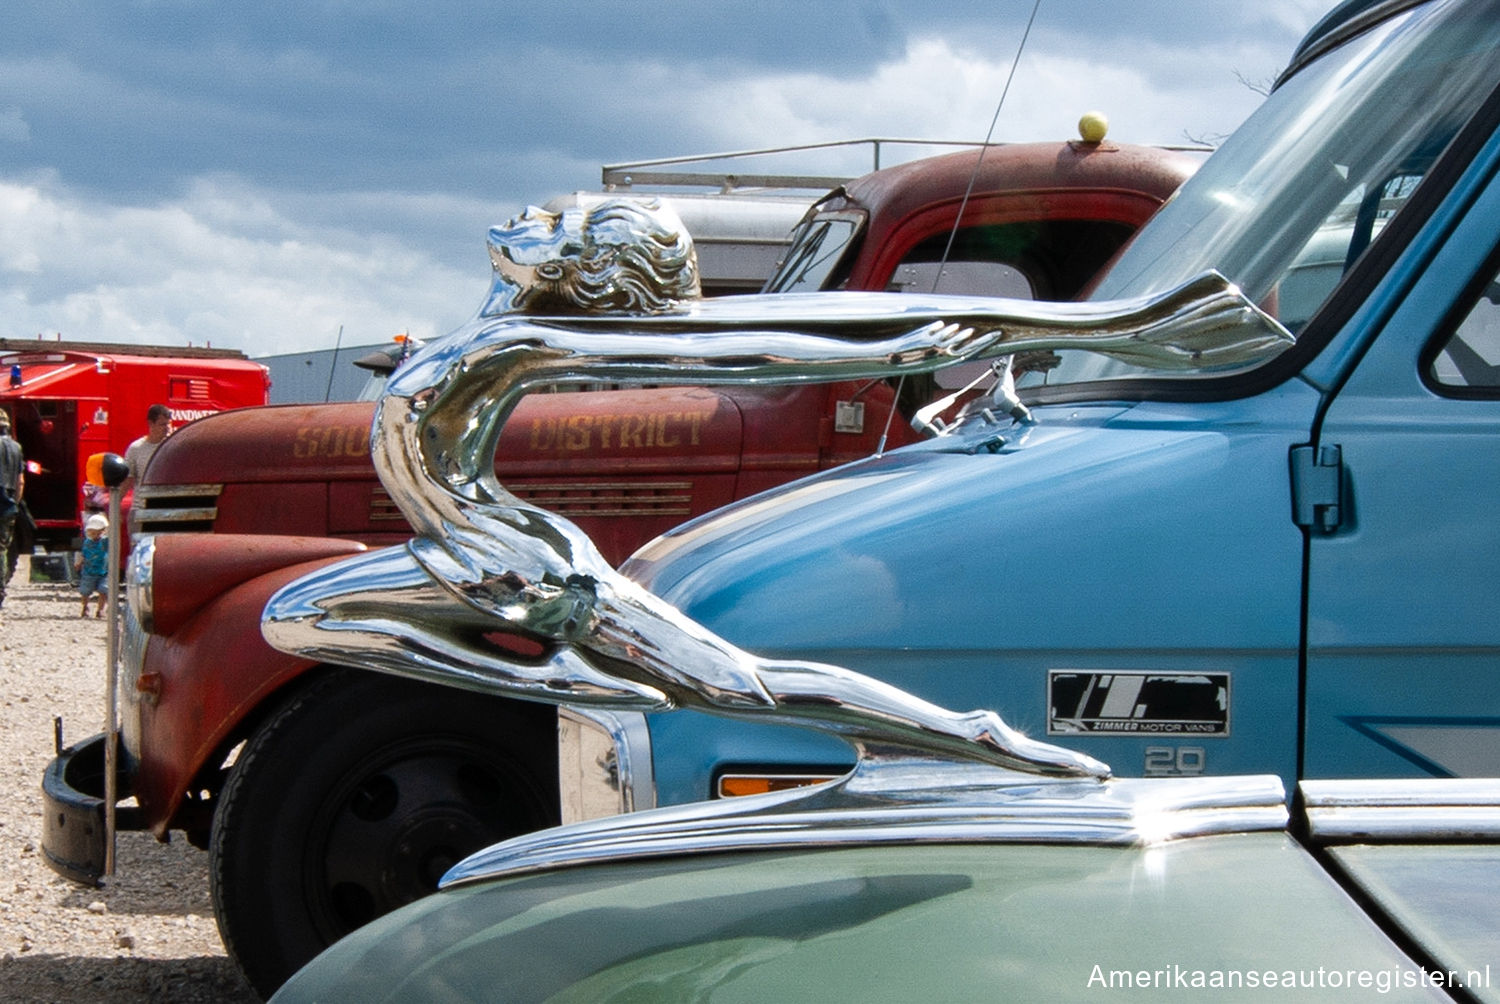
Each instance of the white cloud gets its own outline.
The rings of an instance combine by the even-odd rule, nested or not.
[[[189,46],[199,61],[175,59],[168,44],[150,34],[135,75],[113,72],[113,61],[25,50],[0,60],[0,82],[35,84],[26,108],[0,105],[0,151],[11,156],[0,195],[0,335],[23,338],[42,331],[89,340],[211,344],[259,354],[329,347],[342,324],[345,345],[382,341],[402,329],[427,339],[462,323],[484,296],[484,228],[524,206],[597,181],[597,161],[885,136],[980,140],[1010,70],[1014,31],[989,6],[971,18],[940,20],[902,13],[890,21],[921,24],[900,55],[852,73],[849,67],[885,45],[802,53],[803,71],[755,69],[755,47],[708,39],[734,58],[667,57],[660,48],[619,44],[602,54],[529,45],[421,51],[433,71],[420,119],[357,75],[390,59],[374,34],[343,50],[311,30],[274,46]],[[1268,80],[1289,58],[1292,41],[1331,0],[1269,0],[1264,4],[1186,8],[1191,25],[1153,24],[1126,33],[1100,26],[1093,2],[1043,10],[996,128],[997,140],[1066,139],[1085,110],[1104,110],[1119,141],[1171,143],[1229,133],[1261,99],[1236,79]],[[871,160],[805,154],[763,168],[791,173],[859,174]],[[931,151],[886,152],[886,165]],[[943,23],[968,25],[961,34],[937,37]],[[274,67],[273,86],[261,87],[267,64]]]
[[[48,178],[28,183],[0,183],[0,301],[6,305],[3,334],[13,337],[60,333],[64,338],[134,343],[211,345],[239,349],[253,355],[327,347],[342,324],[345,344],[376,343],[404,330],[425,339],[444,333],[468,316],[484,297],[483,252],[476,252],[476,269],[460,274],[388,234],[306,222],[271,195],[226,182],[200,181],[180,200],[149,206],[111,206],[83,199]],[[395,198],[357,195],[320,198],[321,218],[341,218],[331,200],[371,200],[388,207]],[[482,248],[483,228],[475,225],[475,243]]]
[[[789,73],[751,79],[703,80],[678,92],[671,108],[663,110],[725,146],[746,145],[747,138],[771,135],[786,145],[860,136],[890,136],[975,140],[985,137],[1010,70],[1009,59],[977,55],[939,37],[914,39],[901,59],[876,66],[863,78],[837,79],[813,73]],[[1023,57],[998,120],[994,138],[1000,141],[1060,139],[1072,136],[1080,114],[1091,109],[1103,110],[1111,120],[1113,138],[1128,142],[1182,144],[1187,135],[1228,134],[1263,100],[1234,76],[1240,59],[1247,77],[1272,74],[1279,65],[1272,53],[1248,49],[1184,71],[1182,51],[1163,47],[1158,51],[1132,50],[1128,60],[1109,62],[1090,53],[1029,50]],[[1195,78],[1191,87],[1183,87],[1183,76]]]

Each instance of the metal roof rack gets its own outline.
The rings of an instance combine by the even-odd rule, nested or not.
[[[828,190],[849,180],[853,175],[794,175],[716,171],[658,170],[664,168],[816,150],[846,149],[870,146],[871,171],[880,169],[882,149],[893,145],[959,148],[981,147],[983,142],[900,138],[871,137],[782,147],[736,151],[608,164],[602,167],[602,184],[607,191],[627,190],[637,186],[713,187],[726,192],[751,188]]]
[[[244,359],[248,358],[243,351],[235,349],[219,349],[208,347],[148,345],[142,344],[61,340],[8,338],[0,337],[0,356],[69,353],[93,355],[122,355],[165,358]]]

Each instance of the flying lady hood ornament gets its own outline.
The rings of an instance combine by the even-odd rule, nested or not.
[[[1209,275],[1156,299],[1107,303],[1051,304],[971,297],[828,293],[699,300],[691,243],[674,217],[630,203],[606,203],[587,213],[552,215],[533,210],[490,233],[495,286],[473,321],[420,351],[390,381],[373,420],[371,455],[381,480],[417,534],[406,546],[373,551],[326,567],[284,587],[267,605],[262,631],[271,644],[288,652],[486,692],[557,703],[640,710],[689,708],[758,721],[820,726],[845,736],[865,758],[894,755],[979,763],[1054,776],[1106,777],[1109,769],[1090,757],[1024,737],[990,711],[952,712],[848,669],[818,663],[764,659],[729,643],[613,570],[582,531],[568,520],[514,497],[497,480],[493,460],[501,427],[521,396],[539,386],[588,380],[690,384],[813,382],[927,372],[960,361],[1042,349],[1082,348],[1157,368],[1238,366],[1285,349],[1292,337],[1220,277]]]

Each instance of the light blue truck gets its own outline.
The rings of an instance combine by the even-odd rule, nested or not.
[[[788,484],[683,525],[641,548],[613,577],[566,528],[474,477],[485,449],[452,449],[484,414],[473,373],[516,357],[502,403],[543,350],[587,369],[589,352],[660,363],[653,337],[687,317],[495,323],[462,331],[376,422],[409,510],[427,501],[425,534],[406,552],[361,556],[308,573],[267,604],[266,637],[286,649],[356,653],[362,665],[473,688],[574,699],[559,711],[559,775],[566,818],[670,805],[501,843],[450,870],[440,893],[356,932],[293,979],[282,1001],[498,987],[591,999],[633,993],[742,999],[1077,998],[1097,984],[1160,993],[1157,973],[1203,966],[1202,982],[1237,999],[1295,986],[1309,1000],[1356,987],[1408,999],[1495,1000],[1495,779],[1500,771],[1500,209],[1500,0],[1350,0],[1314,27],[1266,103],[1133,238],[1092,293],[1100,318],[1153,318],[1172,297],[1227,277],[1233,310],[1176,312],[1181,329],[1275,330],[1280,341],[1227,367],[1210,339],[1182,370],[1149,369],[1069,346],[1112,333],[1078,326],[1012,360],[1011,371],[929,440]],[[941,742],[977,719],[933,709],[996,708],[1009,724],[1128,779],[1061,783],[1042,772],[973,772]],[[739,357],[713,356],[710,310],[687,345],[724,368],[786,361],[786,316],[837,323],[841,304],[748,298]],[[703,798],[793,785],[844,771],[855,757],[831,732],[750,723],[783,711],[830,727],[885,722],[894,738],[859,735],[860,767],[823,788],[713,804]],[[1139,827],[1121,846],[1099,832],[1098,791],[1141,791]],[[1198,796],[1219,787],[1263,790],[1275,833],[1235,824],[1239,808]],[[865,673],[845,688],[812,689],[795,676],[817,662]],[[543,651],[524,658],[487,644],[492,628],[529,629]],[[1006,336],[1049,312],[991,300]],[[1206,827],[1201,839],[1170,830],[1177,805]],[[919,301],[923,310],[980,318],[979,305]],[[911,712],[870,676],[933,702]],[[954,771],[948,786],[923,784],[925,769]],[[655,695],[678,711],[630,710]],[[1088,303],[1050,316],[1078,320]]]
[[[477,972],[485,988],[529,959],[576,960],[580,939],[519,938],[520,952],[470,951],[520,913],[571,918],[639,961],[642,874],[614,868],[635,855],[670,881],[673,854],[716,851],[703,887],[718,904],[731,849],[756,853],[747,871],[773,878],[746,898],[756,920],[723,928],[757,960],[733,960],[736,975],[801,941],[786,889],[828,907],[824,862],[791,866],[768,850],[888,841],[901,888],[934,840],[974,843],[968,797],[986,789],[969,760],[999,767],[997,814],[1006,824],[1054,778],[1042,828],[1007,840],[1099,839],[1082,791],[1141,791],[1139,838],[1151,845],[1181,799],[1213,834],[1231,824],[1229,805],[1194,793],[1253,785],[1281,830],[1293,781],[1310,809],[1321,797],[1357,839],[1371,826],[1427,840],[1491,837],[1492,784],[1405,784],[1420,776],[1500,775],[1500,529],[1493,513],[1500,463],[1500,0],[1350,0],[1313,28],[1265,104],[1129,242],[1084,304],[870,292],[791,294],[697,303],[672,292],[637,309],[527,310],[575,261],[555,249],[594,246],[587,230],[528,216],[492,233],[495,290],[518,309],[485,313],[415,356],[389,383],[375,416],[371,460],[416,535],[411,543],[306,568],[269,598],[261,631],[283,652],[558,705],[558,778],[566,820],[691,801],[699,804],[544,833],[491,851],[516,857],[517,886],[472,858],[447,873],[501,890],[448,892],[355,934],[333,969],[362,976],[379,959],[378,993],[412,972]],[[918,412],[932,439],[781,486],[693,521],[647,544],[618,570],[568,521],[507,491],[493,472],[498,429],[525,391],[559,379],[702,383],[880,378],[989,357],[959,414]],[[1258,866],[1247,887],[1154,940],[1177,950],[1186,936],[1247,951],[1354,943],[1330,925],[1351,903],[1390,900],[1391,883],[1334,893],[1327,922],[1286,910],[1286,879]],[[1492,951],[1490,846],[1424,846],[1389,874],[1424,894],[1432,941]],[[686,971],[699,989],[730,979],[695,910],[665,893],[669,970],[641,971],[658,991]],[[824,788],[709,806],[702,798],[790,786],[847,770],[854,746],[861,766]],[[1127,861],[1123,914],[1178,867]],[[850,877],[863,915],[903,913],[863,864]],[[1209,844],[1211,885],[1246,876],[1236,838]],[[992,941],[999,902],[1034,933],[1009,879],[977,916]],[[1097,863],[1059,888],[1099,902]],[[948,929],[906,920],[901,949]],[[917,780],[928,767],[951,778],[949,802]],[[574,901],[606,873],[621,877],[604,900]],[[1464,987],[1488,986],[1488,971],[1465,963]],[[917,813],[931,813],[934,833],[900,830]],[[974,937],[938,935],[972,956]],[[632,923],[599,926],[624,905]],[[1300,851],[1280,832],[1275,858]],[[826,976],[827,950],[806,957]],[[842,951],[853,921],[835,923]],[[1005,976],[986,955],[985,980]],[[1356,802],[1376,815],[1348,821]]]
[[[979,408],[932,440],[805,479],[692,522],[645,546],[621,570],[729,641],[762,655],[833,662],[888,681],[944,706],[997,708],[1015,727],[1108,761],[1119,774],[1177,775],[1273,772],[1285,778],[1497,775],[1500,766],[1500,215],[1500,3],[1345,3],[1311,31],[1265,104],[1143,229],[1092,294],[1097,301],[1154,295],[1216,269],[1297,337],[1295,345],[1268,361],[1230,373],[1154,372],[1073,350],[1032,361],[1018,388],[1027,413]],[[647,714],[565,710],[561,757],[565,807],[574,817],[780,786],[837,772],[852,759],[840,741],[808,731],[733,723],[690,712]]]

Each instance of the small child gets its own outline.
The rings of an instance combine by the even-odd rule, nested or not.
[[[96,618],[102,618],[107,598],[105,580],[108,570],[108,541],[106,535],[109,527],[108,518],[98,513],[88,516],[85,526],[85,534],[80,553],[75,558],[75,568],[80,572],[78,589],[82,599],[81,617],[87,617],[90,597],[97,595]]]

